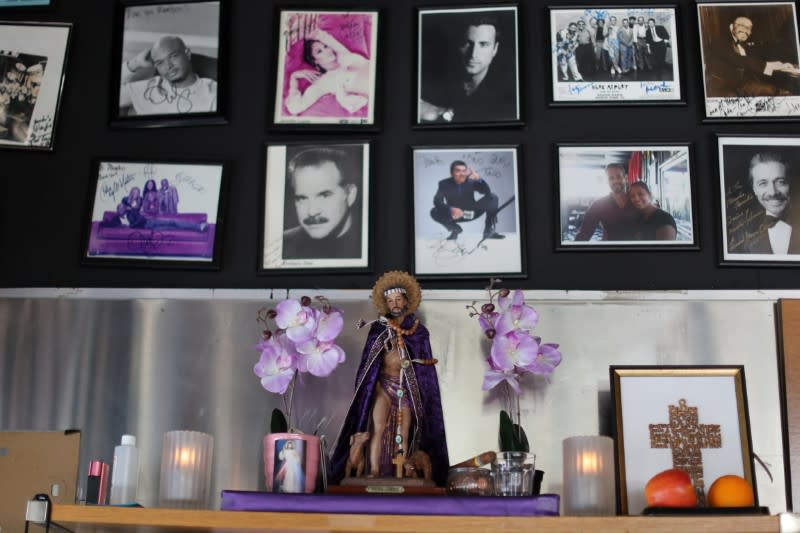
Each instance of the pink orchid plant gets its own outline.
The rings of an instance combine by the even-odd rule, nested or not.
[[[260,309],[256,320],[263,325],[262,338],[254,347],[261,353],[253,372],[260,378],[261,386],[269,392],[281,394],[285,413],[278,409],[272,411],[271,432],[282,432],[290,429],[294,389],[300,373],[306,372],[318,377],[327,377],[345,358],[344,350],[334,342],[343,329],[343,312],[332,307],[324,297],[316,296],[322,308],[313,308],[311,298],[304,296],[299,300],[291,299],[282,300],[274,309]],[[275,329],[270,329],[270,321],[274,321]]]
[[[494,290],[494,285],[502,280],[492,279],[487,289],[489,301],[481,306],[480,311],[476,308],[477,301],[467,306],[470,317],[476,317],[486,337],[492,341],[488,362],[489,368],[484,375],[482,390],[487,391],[504,382],[504,394],[508,410],[502,410],[500,417],[500,448],[504,451],[530,451],[526,436],[520,425],[520,413],[519,398],[522,393],[520,381],[527,374],[541,375],[548,380],[562,359],[558,344],[543,343],[541,338],[532,334],[539,321],[539,316],[534,308],[526,304],[522,290],[509,291],[506,287]],[[514,415],[513,421],[509,411]]]

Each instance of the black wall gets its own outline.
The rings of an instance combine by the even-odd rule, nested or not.
[[[56,0],[56,6],[46,11],[0,12],[0,19],[62,21],[74,25],[53,152],[0,150],[0,285],[7,287],[43,286],[114,287],[188,287],[225,288],[292,287],[368,288],[378,274],[391,269],[411,269],[411,145],[521,144],[522,213],[525,221],[527,276],[512,285],[530,289],[787,289],[800,287],[800,269],[788,267],[720,267],[718,250],[719,232],[715,133],[798,133],[796,122],[703,124],[703,96],[695,3],[678,1],[679,50],[687,105],[632,107],[554,107],[548,106],[550,75],[547,11],[542,2],[520,1],[522,97],[523,128],[416,130],[411,127],[415,109],[411,92],[415,82],[415,6],[465,5],[470,2],[406,2],[379,0],[357,3],[358,7],[376,7],[383,10],[379,37],[382,66],[378,83],[379,130],[374,133],[297,133],[269,129],[272,104],[269,100],[274,85],[275,3],[261,0],[230,0],[229,57],[219,59],[229,61],[228,121],[225,125],[145,129],[113,129],[109,127],[114,2],[109,0]],[[221,270],[209,271],[86,266],[81,264],[83,234],[95,158],[191,158],[199,156],[230,161],[229,190]],[[700,251],[555,251],[556,196],[554,142],[692,142]],[[260,201],[265,141],[359,139],[373,139],[373,171],[372,272],[357,274],[258,275]],[[480,288],[486,285],[484,278],[425,281],[425,288]],[[341,7],[339,3],[320,1],[313,5]],[[554,1],[548,5],[575,5]]]

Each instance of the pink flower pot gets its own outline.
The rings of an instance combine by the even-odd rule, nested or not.
[[[294,433],[272,433],[265,436],[263,442],[264,471],[267,492],[300,493],[313,493],[315,489],[320,459],[320,440],[318,436]]]

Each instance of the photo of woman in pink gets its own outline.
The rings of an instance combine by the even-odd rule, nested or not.
[[[375,31],[377,17],[376,13],[292,12],[281,13],[282,40],[279,61],[278,93],[282,97],[276,102],[275,123],[335,123],[368,124],[373,121],[375,67],[374,56]]]

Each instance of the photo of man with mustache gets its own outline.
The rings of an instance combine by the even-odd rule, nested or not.
[[[745,242],[744,252],[752,254],[800,254],[800,228],[795,232],[790,219],[790,192],[791,187],[787,164],[783,156],[776,152],[758,152],[751,158],[749,166],[749,177],[753,194],[763,210],[751,223],[749,234],[750,238]]]
[[[358,208],[359,186],[363,174],[361,145],[351,146],[302,148],[289,158],[287,165],[287,208],[284,215],[284,227],[289,227],[283,234],[282,259],[325,259],[358,258],[362,255],[361,213]]]

